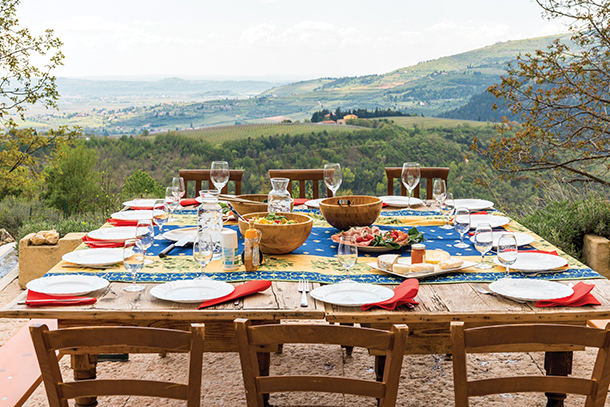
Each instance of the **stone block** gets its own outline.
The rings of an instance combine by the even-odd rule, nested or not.
[[[585,263],[594,270],[605,277],[610,279],[610,240],[603,237],[591,234],[586,234],[584,238],[583,247],[583,255],[585,259]]]
[[[82,242],[82,237],[87,233],[70,233],[59,240],[57,244],[53,245],[41,245],[37,246],[30,243],[30,238],[35,233],[31,233],[19,241],[19,286],[24,290],[28,282],[34,279],[41,277],[57,264],[61,260],[63,255],[76,249]]]

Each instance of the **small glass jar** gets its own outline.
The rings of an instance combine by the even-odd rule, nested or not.
[[[413,244],[411,247],[411,264],[425,263],[425,254],[426,248],[425,244]]]

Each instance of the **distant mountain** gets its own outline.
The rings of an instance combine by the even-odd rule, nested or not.
[[[510,120],[516,120],[516,117],[504,106],[502,101],[498,100],[494,95],[485,91],[471,97],[470,101],[466,104],[458,108],[437,115],[437,117],[455,119],[482,121],[501,122],[505,116]],[[492,107],[495,102],[498,108],[495,111]]]

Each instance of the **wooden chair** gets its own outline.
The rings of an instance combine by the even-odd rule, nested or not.
[[[313,199],[319,199],[319,188],[320,180],[323,185],[324,183],[324,169],[306,169],[284,170],[275,169],[273,170],[269,170],[269,174],[270,178],[287,178],[291,180],[288,185],[288,192],[292,194],[292,181],[299,181],[299,198],[306,198],[306,181],[311,181],[313,194]],[[327,187],[326,189],[327,197],[331,197],[332,193]]]
[[[179,172],[179,176],[183,178],[185,183],[185,193],[184,197],[188,197],[188,181],[195,181],[195,197],[199,196],[199,191],[202,190],[202,181],[207,181],[207,189],[215,189],[214,185],[211,182],[210,174],[211,170],[207,169],[181,169]],[[244,170],[230,170],[229,181],[235,181],[235,195],[241,195],[241,184]],[[220,191],[224,194],[228,194],[228,184]]]
[[[263,394],[278,392],[302,391],[340,393],[367,396],[379,399],[379,406],[384,407],[395,406],[402,362],[408,330],[407,325],[394,325],[391,331],[333,325],[293,324],[259,325],[253,326],[248,319],[236,319],[235,326],[248,407],[260,407],[264,405]],[[332,376],[295,376],[291,375],[273,376],[261,376],[257,354],[263,346],[269,345],[276,346],[285,343],[313,343],[358,346],[385,352],[387,357],[382,381],[378,382],[374,381]]]
[[[456,407],[468,407],[468,397],[517,392],[542,392],[586,395],[586,407],[604,406],[610,382],[610,330],[604,330],[582,326],[542,324],[492,326],[466,329],[463,322],[451,322],[451,335],[453,359],[455,402]],[[466,354],[480,352],[499,352],[514,351],[541,350],[540,345],[550,346],[555,345],[572,345],[599,348],[591,379],[563,376],[513,376],[469,381],[467,375]]]
[[[421,176],[419,184],[416,187],[413,192],[413,196],[420,199],[420,191],[422,184],[422,180],[426,179],[426,199],[433,199],[433,179],[441,179],[447,182],[449,168],[443,167],[420,167]],[[394,195],[394,188],[393,183],[394,179],[398,179],[398,181],[401,186],[401,196],[407,196],[407,190],[401,181],[402,167],[386,167],[385,170],[387,177],[387,195]]]
[[[121,395],[146,396],[186,400],[189,407],[200,406],[204,328],[192,326],[191,332],[157,328],[131,327],[96,327],[72,328],[49,331],[46,325],[30,326],[30,332],[38,360],[49,402],[51,407],[68,407],[67,399],[86,398],[98,396]],[[68,382],[63,381],[55,351],[70,353],[78,352],[95,355],[99,353],[118,350],[127,350],[132,353],[190,352],[187,384],[173,382],[144,380],[93,379]]]

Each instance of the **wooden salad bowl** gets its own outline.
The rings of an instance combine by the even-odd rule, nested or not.
[[[264,194],[247,194],[245,195],[238,195],[235,197],[255,201],[261,202],[260,204],[249,203],[231,202],[231,204],[238,213],[243,216],[243,215],[256,212],[265,212],[268,210],[268,206],[267,202],[262,202],[268,199],[268,195]],[[291,203],[291,211],[293,208],[293,203]]]
[[[263,253],[268,254],[284,254],[289,253],[298,248],[306,241],[312,229],[313,223],[313,219],[304,214],[294,213],[278,213],[290,220],[294,220],[299,223],[294,224],[278,225],[255,224],[254,227],[262,232],[262,236],[260,246]],[[239,219],[239,228],[242,236],[244,236],[249,224]],[[248,219],[258,217],[264,217],[268,215],[268,212],[260,212],[256,213],[250,213],[245,217]]]
[[[320,201],[320,209],[324,217],[329,224],[334,227],[341,230],[345,230],[355,226],[369,226],[374,223],[381,211],[382,205],[382,201],[380,198],[368,196],[343,196],[339,197],[328,198]],[[351,202],[350,206],[337,204],[339,200],[347,200]]]

